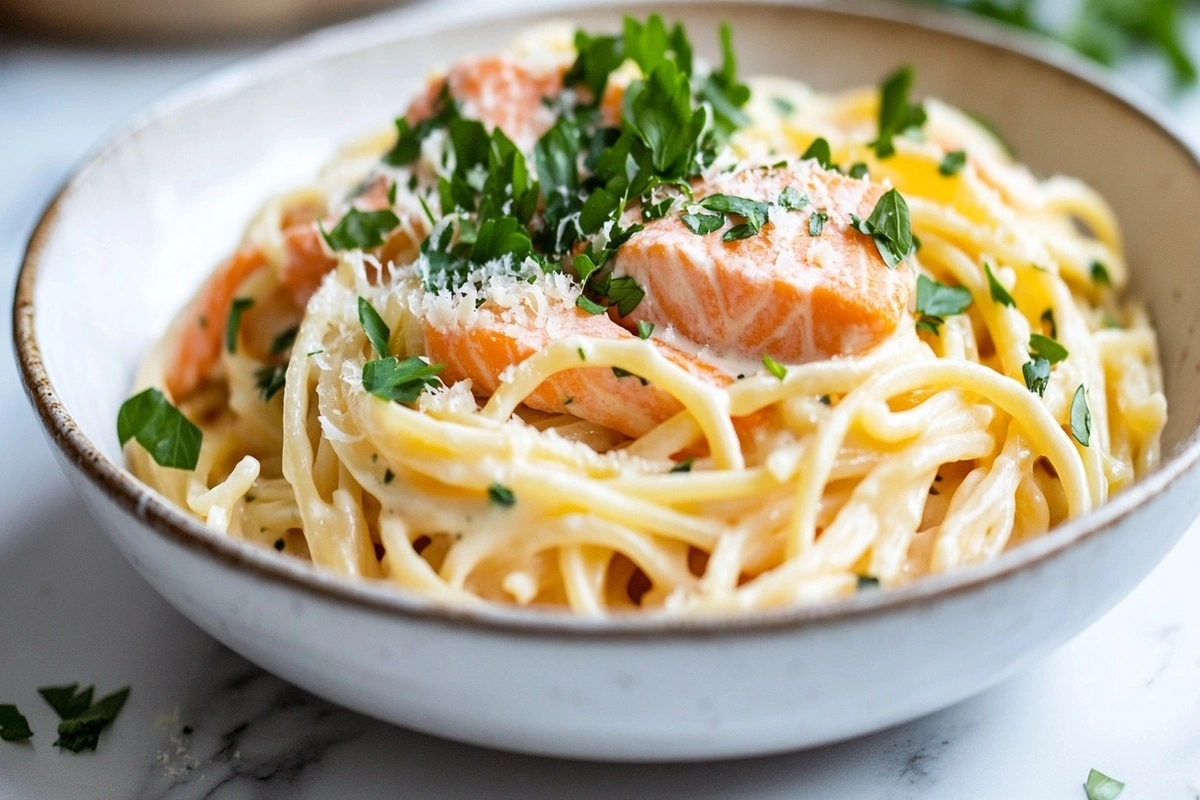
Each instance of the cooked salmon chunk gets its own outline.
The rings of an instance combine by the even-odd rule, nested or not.
[[[632,276],[647,294],[630,317],[673,327],[684,336],[715,351],[758,359],[766,353],[783,362],[797,363],[862,352],[881,342],[895,330],[908,302],[912,273],[905,263],[895,270],[887,268],[871,238],[851,228],[851,214],[867,219],[885,190],[880,185],[819,167],[815,161],[807,160],[776,168],[751,168],[719,176],[696,187],[696,200],[720,194],[769,203],[769,218],[759,233],[727,242],[723,235],[741,220],[732,214],[718,230],[702,235],[692,232],[677,213],[652,221],[617,252],[616,273]],[[778,204],[782,193],[790,188],[790,204],[802,206],[791,210]]]

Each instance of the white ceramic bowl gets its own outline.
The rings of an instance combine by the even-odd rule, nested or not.
[[[600,759],[661,760],[758,754],[834,741],[911,719],[976,693],[1066,641],[1119,600],[1164,556],[1198,511],[1200,398],[1200,282],[1195,279],[1200,243],[1200,165],[1154,110],[1071,59],[956,18],[870,6],[890,19],[825,8],[719,3],[679,3],[670,7],[711,55],[716,22],[734,19],[745,73],[795,74],[825,89],[872,83],[901,61],[918,67],[919,89],[996,120],[1033,168],[1081,176],[1111,199],[1129,237],[1134,292],[1149,301],[1160,333],[1171,414],[1162,469],[1103,507],[989,563],[887,592],[867,593],[836,605],[705,621],[634,618],[595,622],[521,611],[449,612],[382,586],[334,580],[306,564],[211,533],[135,480],[123,467],[114,424],[138,359],[214,263],[233,247],[252,209],[267,195],[311,176],[339,142],[388,122],[429,68],[466,52],[498,47],[530,22],[526,17],[465,20],[462,12],[353,25],[313,36],[210,77],[156,105],[86,164],[53,203],[32,238],[16,290],[15,337],[24,380],[67,474],[126,556],[155,588],[192,620],[238,652],[302,687],[360,711],[434,734],[512,750]],[[623,7],[590,7],[568,12],[590,27],[614,25]]]

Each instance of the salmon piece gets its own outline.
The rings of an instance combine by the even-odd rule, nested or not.
[[[243,247],[219,267],[186,310],[175,344],[174,356],[169,359],[165,378],[168,391],[174,399],[178,400],[189,395],[210,379],[219,360],[224,341],[227,317],[237,290],[251,275],[267,266],[266,258],[258,247]]]
[[[632,326],[635,318],[673,327],[683,336],[720,354],[732,354],[757,359],[766,354],[786,363],[799,363],[864,352],[892,334],[906,311],[913,277],[906,262],[894,270],[887,268],[871,238],[850,228],[850,214],[868,218],[885,189],[881,185],[822,169],[811,160],[780,168],[744,170],[720,176],[694,188],[697,199],[719,193],[774,203],[788,186],[809,200],[800,211],[771,206],[769,220],[758,234],[728,243],[721,238],[733,223],[729,219],[721,229],[703,236],[692,233],[676,213],[649,223],[616,253],[615,274],[632,276],[647,294],[625,324]],[[819,237],[809,234],[810,215],[817,210],[829,214]]]
[[[337,266],[337,259],[325,246],[318,229],[315,214],[309,209],[286,210],[283,216],[284,259],[279,272],[279,281],[291,294],[296,307],[302,310],[318,288],[325,275]],[[382,263],[406,263],[416,259],[421,238],[415,239],[401,226],[393,232],[383,246],[374,251]],[[390,207],[387,196],[389,188],[388,180],[381,175],[371,182],[365,190],[354,202],[355,207],[364,211],[380,210]],[[423,238],[423,218],[414,218],[409,220]],[[322,221],[327,231],[340,221],[335,215]]]
[[[425,316],[423,323],[427,357],[433,362],[447,365],[442,377],[448,382],[470,379],[476,393],[490,395],[499,387],[499,376],[512,365],[519,364],[552,342],[574,335],[613,341],[634,339],[633,335],[604,315],[590,315],[574,306],[557,305],[539,314],[524,305],[502,310],[490,301],[476,310],[468,324],[453,323],[439,328]],[[636,376],[617,377],[610,367],[584,367],[555,374],[524,401],[529,406],[547,412],[568,413],[635,437],[642,435],[683,408],[669,393],[651,385],[644,385]],[[664,343],[650,340],[665,357],[714,385],[727,385],[733,377]]]
[[[499,54],[462,59],[454,64],[445,77],[431,81],[425,92],[412,102],[405,115],[409,122],[415,124],[434,115],[438,109],[439,99],[444,85],[458,102],[463,116],[483,123],[490,129],[498,127],[521,148],[527,149],[555,123],[555,114],[543,104],[543,99],[557,96],[562,91],[562,80],[566,67],[529,65],[511,54]]]

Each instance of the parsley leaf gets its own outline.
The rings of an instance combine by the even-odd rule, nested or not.
[[[966,161],[966,153],[962,150],[947,152],[939,164],[939,174],[949,177],[958,174],[965,165]]]
[[[235,353],[242,316],[244,312],[253,306],[256,301],[252,298],[235,298],[231,304],[226,324],[225,341],[227,351],[231,354]]]
[[[964,313],[972,303],[972,297],[970,291],[963,287],[946,285],[922,275],[918,275],[915,306],[917,313],[941,318]]]
[[[488,498],[492,503],[502,507],[511,507],[515,505],[516,501],[515,495],[513,491],[504,485],[498,483],[494,483],[487,488]]]
[[[269,350],[270,354],[274,355],[278,355],[290,350],[295,341],[298,331],[298,326],[293,326],[282,331],[273,338]]]
[[[188,470],[194,470],[198,461],[202,438],[201,430],[172,405],[158,389],[149,388],[125,401],[120,408],[117,419],[118,439],[123,447],[132,437],[148,452],[156,463],[164,467]]]
[[[1045,359],[1051,364],[1055,364],[1067,358],[1068,354],[1067,349],[1054,339],[1034,332],[1030,337],[1029,348],[1032,355]]]
[[[1048,308],[1041,314],[1041,322],[1048,327],[1049,335],[1052,338],[1057,338],[1057,328],[1053,310],[1052,308]]]
[[[287,364],[269,365],[256,369],[254,373],[256,381],[255,385],[263,402],[268,402],[285,387]]]
[[[130,688],[126,687],[101,699],[84,711],[61,721],[58,726],[58,738],[53,745],[77,754],[85,749],[96,750],[100,733],[113,722],[123,707],[130,693]]]
[[[1097,285],[1106,287],[1111,286],[1111,277],[1107,267],[1101,262],[1097,260],[1091,262],[1090,269],[1090,276],[1093,282]]]
[[[1110,777],[1093,768],[1089,772],[1084,788],[1088,800],[1115,800],[1124,790],[1125,784]]]
[[[1006,288],[1001,284],[992,271],[990,263],[984,261],[984,267],[985,273],[989,288],[991,299],[995,302],[1010,307],[1015,307],[1015,301]]]
[[[654,324],[640,319],[637,323],[637,335],[644,340],[649,339],[655,328]]]
[[[762,361],[763,364],[769,373],[781,381],[784,380],[787,374],[787,369],[782,365],[776,361],[769,355],[764,355]]]
[[[802,194],[798,192],[793,188],[789,186],[782,191],[777,201],[777,205],[786,210],[802,210],[809,202],[808,194]]]
[[[1083,446],[1089,446],[1090,442],[1092,418],[1087,403],[1085,390],[1082,383],[1074,393],[1070,409],[1070,427],[1073,437]]]
[[[800,157],[803,160],[815,159],[822,168],[829,169],[832,167],[832,157],[830,145],[826,139],[822,137],[817,137],[809,146]]]
[[[1023,376],[1028,390],[1042,396],[1048,386],[1050,375],[1050,363],[1046,358],[1038,357],[1033,360],[1025,363],[1022,367]]]
[[[321,226],[320,231],[329,248],[335,251],[341,251],[358,249],[368,250],[382,245],[385,240],[384,236],[399,225],[399,219],[395,213],[389,210],[369,211],[364,212],[352,207],[332,230],[327,233]]]
[[[27,720],[19,711],[15,705],[9,704],[0,704],[0,740],[12,742],[27,741],[33,734]]]
[[[860,232],[871,236],[881,257],[890,269],[894,269],[914,251],[914,238],[911,230],[910,213],[907,203],[895,188],[889,190],[881,196],[870,216],[865,220],[852,215],[853,226]]]
[[[732,33],[728,24],[722,22],[719,33],[722,55],[722,67],[710,73],[703,85],[700,94],[702,98],[711,104],[714,114],[714,123],[718,131],[723,137],[727,137],[735,129],[748,123],[750,119],[742,109],[750,97],[750,88],[736,79],[736,60],[732,45]]]
[[[415,161],[420,155],[421,142],[434,130],[446,127],[449,121],[458,116],[457,106],[449,91],[448,85],[444,82],[436,102],[436,112],[430,117],[413,126],[403,117],[396,119],[397,141],[390,151],[383,156],[383,162],[394,167],[405,166]]]
[[[691,472],[695,461],[694,457],[690,457],[677,462],[669,471],[669,473],[686,473]]]
[[[772,97],[771,101],[775,108],[785,115],[790,115],[794,113],[796,109],[795,104],[783,97]]]
[[[358,301],[358,318],[372,345],[381,358],[386,358],[388,354],[388,346],[390,338],[390,328],[366,298],[359,296]]]
[[[868,166],[863,162],[857,162],[852,164],[847,173],[850,177],[857,179],[865,179],[868,175]]]
[[[616,278],[611,278],[605,282],[605,295],[611,305],[617,308],[619,316],[623,318],[628,316],[641,302],[645,295],[644,291],[630,275]]]
[[[82,691],[78,690],[78,682],[66,686],[38,688],[38,692],[62,720],[77,716],[91,707],[93,698],[94,686],[90,686]]]
[[[702,199],[699,204],[704,208],[711,211],[741,216],[756,234],[768,220],[769,212],[769,207],[768,203],[752,200],[747,198],[723,194],[714,194]]]
[[[876,577],[868,575],[858,575],[856,581],[856,590],[859,591],[874,589],[878,589],[880,586],[880,580]]]
[[[655,68],[644,83],[636,82],[627,89],[626,95],[624,124],[639,137],[649,150],[650,163],[658,174],[667,178],[681,178],[692,174],[699,141],[707,122],[707,112],[703,106],[693,109],[689,79],[672,61],[664,61]]]
[[[576,301],[576,306],[582,309],[592,315],[598,315],[606,313],[607,309],[604,305],[600,304],[581,294]]]
[[[687,228],[693,233],[697,235],[705,235],[715,231],[722,227],[724,223],[724,216],[720,214],[683,214],[681,219]]]
[[[815,211],[809,216],[808,232],[811,237],[821,237],[824,225],[829,219],[828,214],[823,211]]]
[[[895,136],[901,135],[910,129],[924,125],[926,118],[924,108],[919,104],[909,104],[909,96],[913,81],[913,70],[905,65],[888,77],[881,88],[881,96],[878,117],[878,138],[870,144],[880,159],[894,155],[895,151],[893,140]]]
[[[436,386],[439,382],[436,376],[444,370],[444,364],[429,364],[419,357],[413,356],[401,360],[393,356],[364,363],[362,380],[364,389],[376,396],[386,400],[403,403],[413,403],[428,386]]]

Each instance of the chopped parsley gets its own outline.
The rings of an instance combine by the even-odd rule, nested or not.
[[[672,473],[687,473],[692,471],[695,459],[690,457],[676,463],[669,472]]]
[[[970,291],[963,287],[949,286],[933,280],[923,275],[918,275],[915,308],[920,317],[917,323],[918,328],[936,334],[945,317],[964,313],[973,301]]]
[[[413,356],[401,360],[393,356],[370,361],[364,364],[362,380],[364,389],[377,397],[394,402],[405,403],[413,403],[427,387],[439,385],[437,376],[445,369],[443,364],[431,364],[419,357]]]
[[[619,379],[627,377],[634,377],[638,379],[643,386],[649,385],[649,381],[646,379],[634,373],[619,367],[614,366],[611,368],[613,375]]]
[[[328,246],[335,251],[356,250],[368,250],[383,245],[386,235],[400,225],[400,221],[396,214],[390,210],[362,211],[356,208],[351,208],[334,227],[331,231],[327,232],[320,226],[320,231]]]
[[[1090,443],[1092,420],[1090,410],[1087,405],[1085,388],[1081,384],[1075,391],[1070,408],[1070,429],[1073,436],[1079,444],[1087,447]]]
[[[278,355],[290,350],[295,341],[298,331],[298,327],[294,326],[282,331],[273,338],[269,348],[272,355]]]
[[[868,575],[858,575],[856,582],[856,590],[860,591],[872,589],[878,589],[880,586],[880,580],[876,577]]]
[[[1093,768],[1089,771],[1084,787],[1088,800],[1114,800],[1124,791],[1125,783],[1112,778]]]
[[[644,291],[630,275],[615,278],[609,277],[603,284],[603,293],[610,305],[616,307],[619,316],[623,318],[628,316],[638,306],[645,295]]]
[[[725,220],[723,215],[719,214],[686,214],[682,215],[681,219],[685,226],[693,233],[697,235],[705,235],[714,232],[722,227]]]
[[[1052,308],[1047,308],[1042,314],[1040,319],[1044,326],[1048,329],[1048,333],[1051,338],[1057,338],[1057,327],[1054,313]]]
[[[966,153],[962,150],[947,152],[939,164],[939,173],[944,176],[948,177],[957,175],[966,164]]]
[[[395,473],[388,467],[385,471],[382,481],[386,485],[392,483],[395,477]]]
[[[581,294],[576,301],[576,305],[588,313],[594,315],[604,314],[608,310],[605,306],[595,302]]]
[[[813,237],[820,237],[823,232],[824,224],[828,221],[829,217],[825,211],[813,211],[809,218],[808,225],[808,234]]]
[[[724,241],[743,239],[758,233],[768,220],[769,214],[769,204],[742,197],[723,194],[715,194],[701,199],[700,205],[707,210],[724,214],[734,214],[745,221],[729,229],[723,236]]]
[[[1038,357],[1022,365],[1023,376],[1028,390],[1042,397],[1048,385],[1050,376],[1050,363],[1046,358]]]
[[[1111,276],[1106,266],[1098,260],[1093,260],[1090,266],[1090,277],[1094,284],[1106,287],[1111,286]]]
[[[268,402],[285,387],[287,364],[278,365],[268,365],[255,370],[256,387],[263,402]]]
[[[1068,355],[1067,349],[1054,339],[1034,332],[1030,337],[1029,348],[1032,356],[1046,359],[1052,365],[1064,360]]]
[[[763,365],[769,373],[781,381],[784,380],[787,374],[787,369],[782,365],[776,361],[769,355],[764,355],[762,361]]]
[[[895,152],[893,139],[897,136],[924,125],[927,116],[922,105],[909,103],[909,96],[914,78],[911,67],[905,66],[896,71],[885,80],[882,86],[878,117],[878,136],[870,145],[881,159],[891,157]]]
[[[999,281],[993,273],[990,263],[984,261],[984,268],[991,299],[995,302],[1010,307],[1015,307],[1015,301],[1009,292]]]
[[[487,494],[490,501],[494,504],[504,507],[511,507],[515,505],[516,501],[515,495],[513,491],[507,487],[499,483],[494,483],[487,488]]]
[[[909,208],[906,202],[895,188],[889,190],[881,196],[870,216],[864,220],[851,214],[852,227],[864,234],[871,236],[881,257],[890,269],[894,269],[910,255],[914,252],[914,238],[912,234]]]
[[[358,301],[358,317],[361,325],[376,352],[380,358],[386,358],[388,354],[388,346],[390,338],[390,328],[366,298],[359,296]]]
[[[863,179],[867,177],[868,173],[868,167],[866,163],[862,162],[857,162],[852,164],[847,173],[850,177],[857,179]]]
[[[832,166],[832,155],[830,146],[827,140],[822,137],[817,137],[809,146],[801,156],[801,160],[816,160],[821,167],[829,170]]]
[[[136,440],[160,466],[187,470],[195,469],[199,457],[202,438],[201,430],[168,401],[159,389],[149,388],[123,402],[117,420],[118,439],[122,447],[132,438]]]
[[[28,740],[33,734],[25,717],[20,712],[14,704],[0,704],[0,740],[11,742],[19,742]]]
[[[644,340],[649,339],[655,328],[654,324],[640,319],[637,323],[637,335]]]
[[[232,301],[226,323],[225,339],[226,349],[231,355],[236,352],[239,330],[243,313],[254,305],[255,301],[253,298],[237,298]]]
[[[777,205],[786,210],[802,210],[809,202],[808,194],[802,194],[798,192],[793,188],[789,186],[782,191],[777,201]]]
[[[130,693],[130,688],[126,687],[92,703],[93,686],[78,692],[78,683],[61,687],[46,687],[38,690],[42,696],[61,718],[57,731],[59,737],[53,744],[61,749],[75,753],[96,749],[101,732],[113,722],[123,707]]]
[[[784,115],[790,115],[795,112],[796,108],[795,104],[785,98],[776,96],[771,99],[773,105]]]

